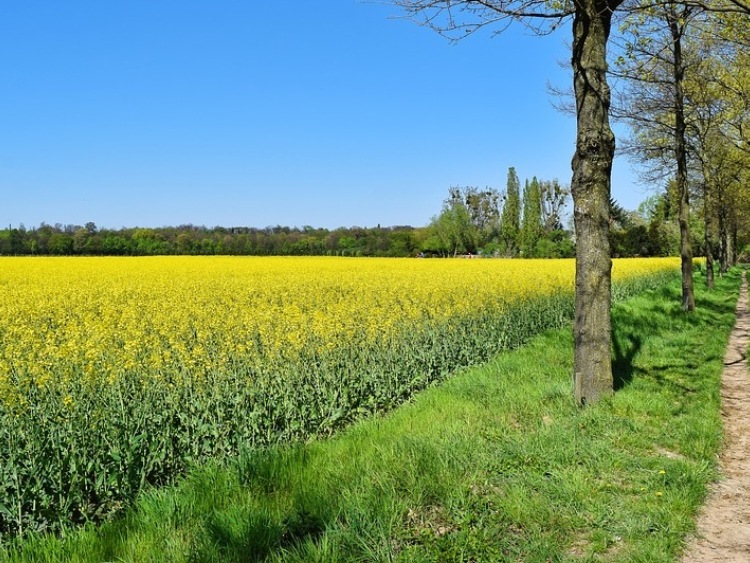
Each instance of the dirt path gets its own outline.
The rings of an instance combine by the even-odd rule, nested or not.
[[[689,541],[682,563],[750,563],[750,377],[748,373],[747,352],[750,339],[750,312],[748,308],[748,297],[747,282],[743,272],[743,283],[737,307],[737,321],[730,338],[725,357],[721,391],[725,438],[724,450],[720,462],[722,478],[712,489],[697,522],[697,536]]]

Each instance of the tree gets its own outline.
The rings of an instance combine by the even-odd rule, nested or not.
[[[449,189],[449,196],[444,203],[443,210],[437,221],[445,226],[448,222],[452,225],[450,230],[454,232],[451,252],[455,254],[459,251],[476,253],[496,236],[499,229],[500,213],[498,206],[500,195],[496,190],[488,187],[483,190],[475,187],[462,187],[454,186]],[[446,228],[440,228],[441,232],[446,232]]]
[[[57,231],[51,235],[49,241],[49,252],[54,255],[69,255],[73,253],[73,239],[69,234]]]
[[[469,214],[469,220],[475,231],[472,235],[476,246],[481,246],[490,240],[498,230],[500,218],[499,204],[500,194],[494,189],[488,187],[483,190],[472,186],[462,187],[454,186],[449,189],[449,197],[444,204],[448,207],[463,206]]]
[[[521,216],[520,183],[515,168],[511,167],[508,171],[506,190],[501,215],[500,234],[500,238],[503,249],[506,256],[516,256],[519,251],[520,217]]]
[[[477,231],[471,220],[470,214],[466,206],[462,202],[448,199],[439,215],[431,221],[431,226],[441,244],[441,250],[447,254],[455,256],[462,252],[475,253],[477,246]]]
[[[521,251],[524,257],[532,257],[536,256],[536,247],[539,240],[541,239],[543,230],[542,209],[542,201],[540,184],[535,176],[531,182],[526,181],[523,196],[523,215],[520,234],[520,245]]]
[[[706,259],[706,284],[710,289],[714,284],[714,260],[717,248],[719,252],[720,274],[727,268],[726,255],[722,250],[727,248],[727,243],[716,240],[727,235],[725,224],[726,213],[723,208],[727,201],[726,195],[738,168],[735,156],[739,152],[723,133],[727,123],[727,100],[722,98],[722,90],[715,77],[721,72],[714,53],[701,48],[700,64],[686,86],[693,108],[689,131],[689,143],[693,150],[697,180],[700,185],[703,204],[702,208],[704,229],[704,251]]]
[[[562,216],[563,210],[567,202],[567,199],[570,194],[570,190],[560,185],[558,179],[554,179],[550,181],[541,181],[539,184],[542,221],[545,232],[548,234],[554,231],[558,231],[563,229]]]
[[[691,311],[695,309],[693,281],[693,263],[690,228],[690,191],[688,172],[688,156],[685,82],[690,58],[685,52],[687,39],[697,30],[697,26],[705,12],[695,7],[671,1],[666,1],[643,9],[622,26],[622,55],[617,60],[618,76],[625,79],[626,86],[616,107],[615,115],[629,123],[634,134],[629,153],[636,161],[656,163],[656,167],[668,170],[674,179],[678,195],[679,222],[681,238],[682,304],[684,310]]]
[[[607,81],[607,47],[614,13],[625,0],[576,0],[572,1],[518,0],[392,0],[418,22],[455,39],[466,36],[484,26],[516,20],[527,23],[541,33],[557,28],[564,21],[572,19],[572,55],[573,85],[576,103],[576,148],[572,163],[573,177],[571,185],[574,203],[574,220],[576,235],[576,263],[574,341],[574,394],[579,405],[593,402],[613,392],[611,356],[611,263],[609,243],[609,201],[611,189],[611,171],[616,141],[609,123],[610,91]]]
[[[672,72],[674,87],[673,97],[675,120],[674,143],[675,158],[677,162],[676,181],[680,197],[679,204],[679,219],[681,239],[682,307],[686,311],[693,311],[695,307],[692,255],[690,232],[690,214],[687,161],[684,84],[685,66],[682,51],[682,42],[693,13],[689,6],[678,7],[674,2],[668,2],[663,8],[663,16],[667,25],[672,41]]]

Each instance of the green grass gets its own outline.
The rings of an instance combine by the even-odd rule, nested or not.
[[[696,280],[698,312],[689,316],[680,310],[679,281],[619,304],[613,309],[617,394],[582,410],[572,401],[572,346],[570,328],[547,332],[516,351],[501,354],[484,366],[464,370],[388,415],[355,424],[332,439],[246,452],[233,461],[195,468],[175,487],[150,491],[112,522],[67,532],[63,537],[28,535],[9,544],[0,557],[11,561],[219,561],[675,561],[715,471],[716,454],[720,447],[719,381],[724,349],[733,321],[740,274],[730,273],[710,293]]]

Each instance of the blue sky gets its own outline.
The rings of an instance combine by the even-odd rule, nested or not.
[[[557,179],[568,185],[575,133],[574,119],[553,109],[547,83],[565,87],[570,79],[559,61],[568,61],[568,28],[548,37],[535,37],[518,25],[495,37],[482,32],[454,45],[430,31],[397,17],[400,12],[388,4],[346,0],[265,2],[234,0],[132,0],[128,1],[30,0],[6,4],[0,25],[0,225],[83,224],[90,221],[107,228],[193,224],[211,226],[310,225],[320,227],[427,224],[453,185],[505,188],[508,167],[514,166],[521,178]],[[626,159],[616,159],[612,193],[625,208],[635,208],[649,193],[637,183]]]

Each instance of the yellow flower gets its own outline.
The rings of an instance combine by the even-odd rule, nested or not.
[[[261,366],[266,369],[298,359],[301,353],[374,346],[393,338],[439,324],[485,315],[498,315],[513,303],[555,293],[573,291],[575,260],[454,260],[240,257],[18,258],[2,258],[0,283],[5,294],[0,307],[0,402],[22,403],[23,388],[58,386],[62,394],[74,382],[113,384],[126,373],[134,373],[145,380],[159,380],[167,374],[176,382],[186,370],[197,377],[227,369],[232,365]],[[680,263],[673,258],[614,260],[613,279],[620,280],[674,268]],[[18,383],[8,384],[10,372]]]

